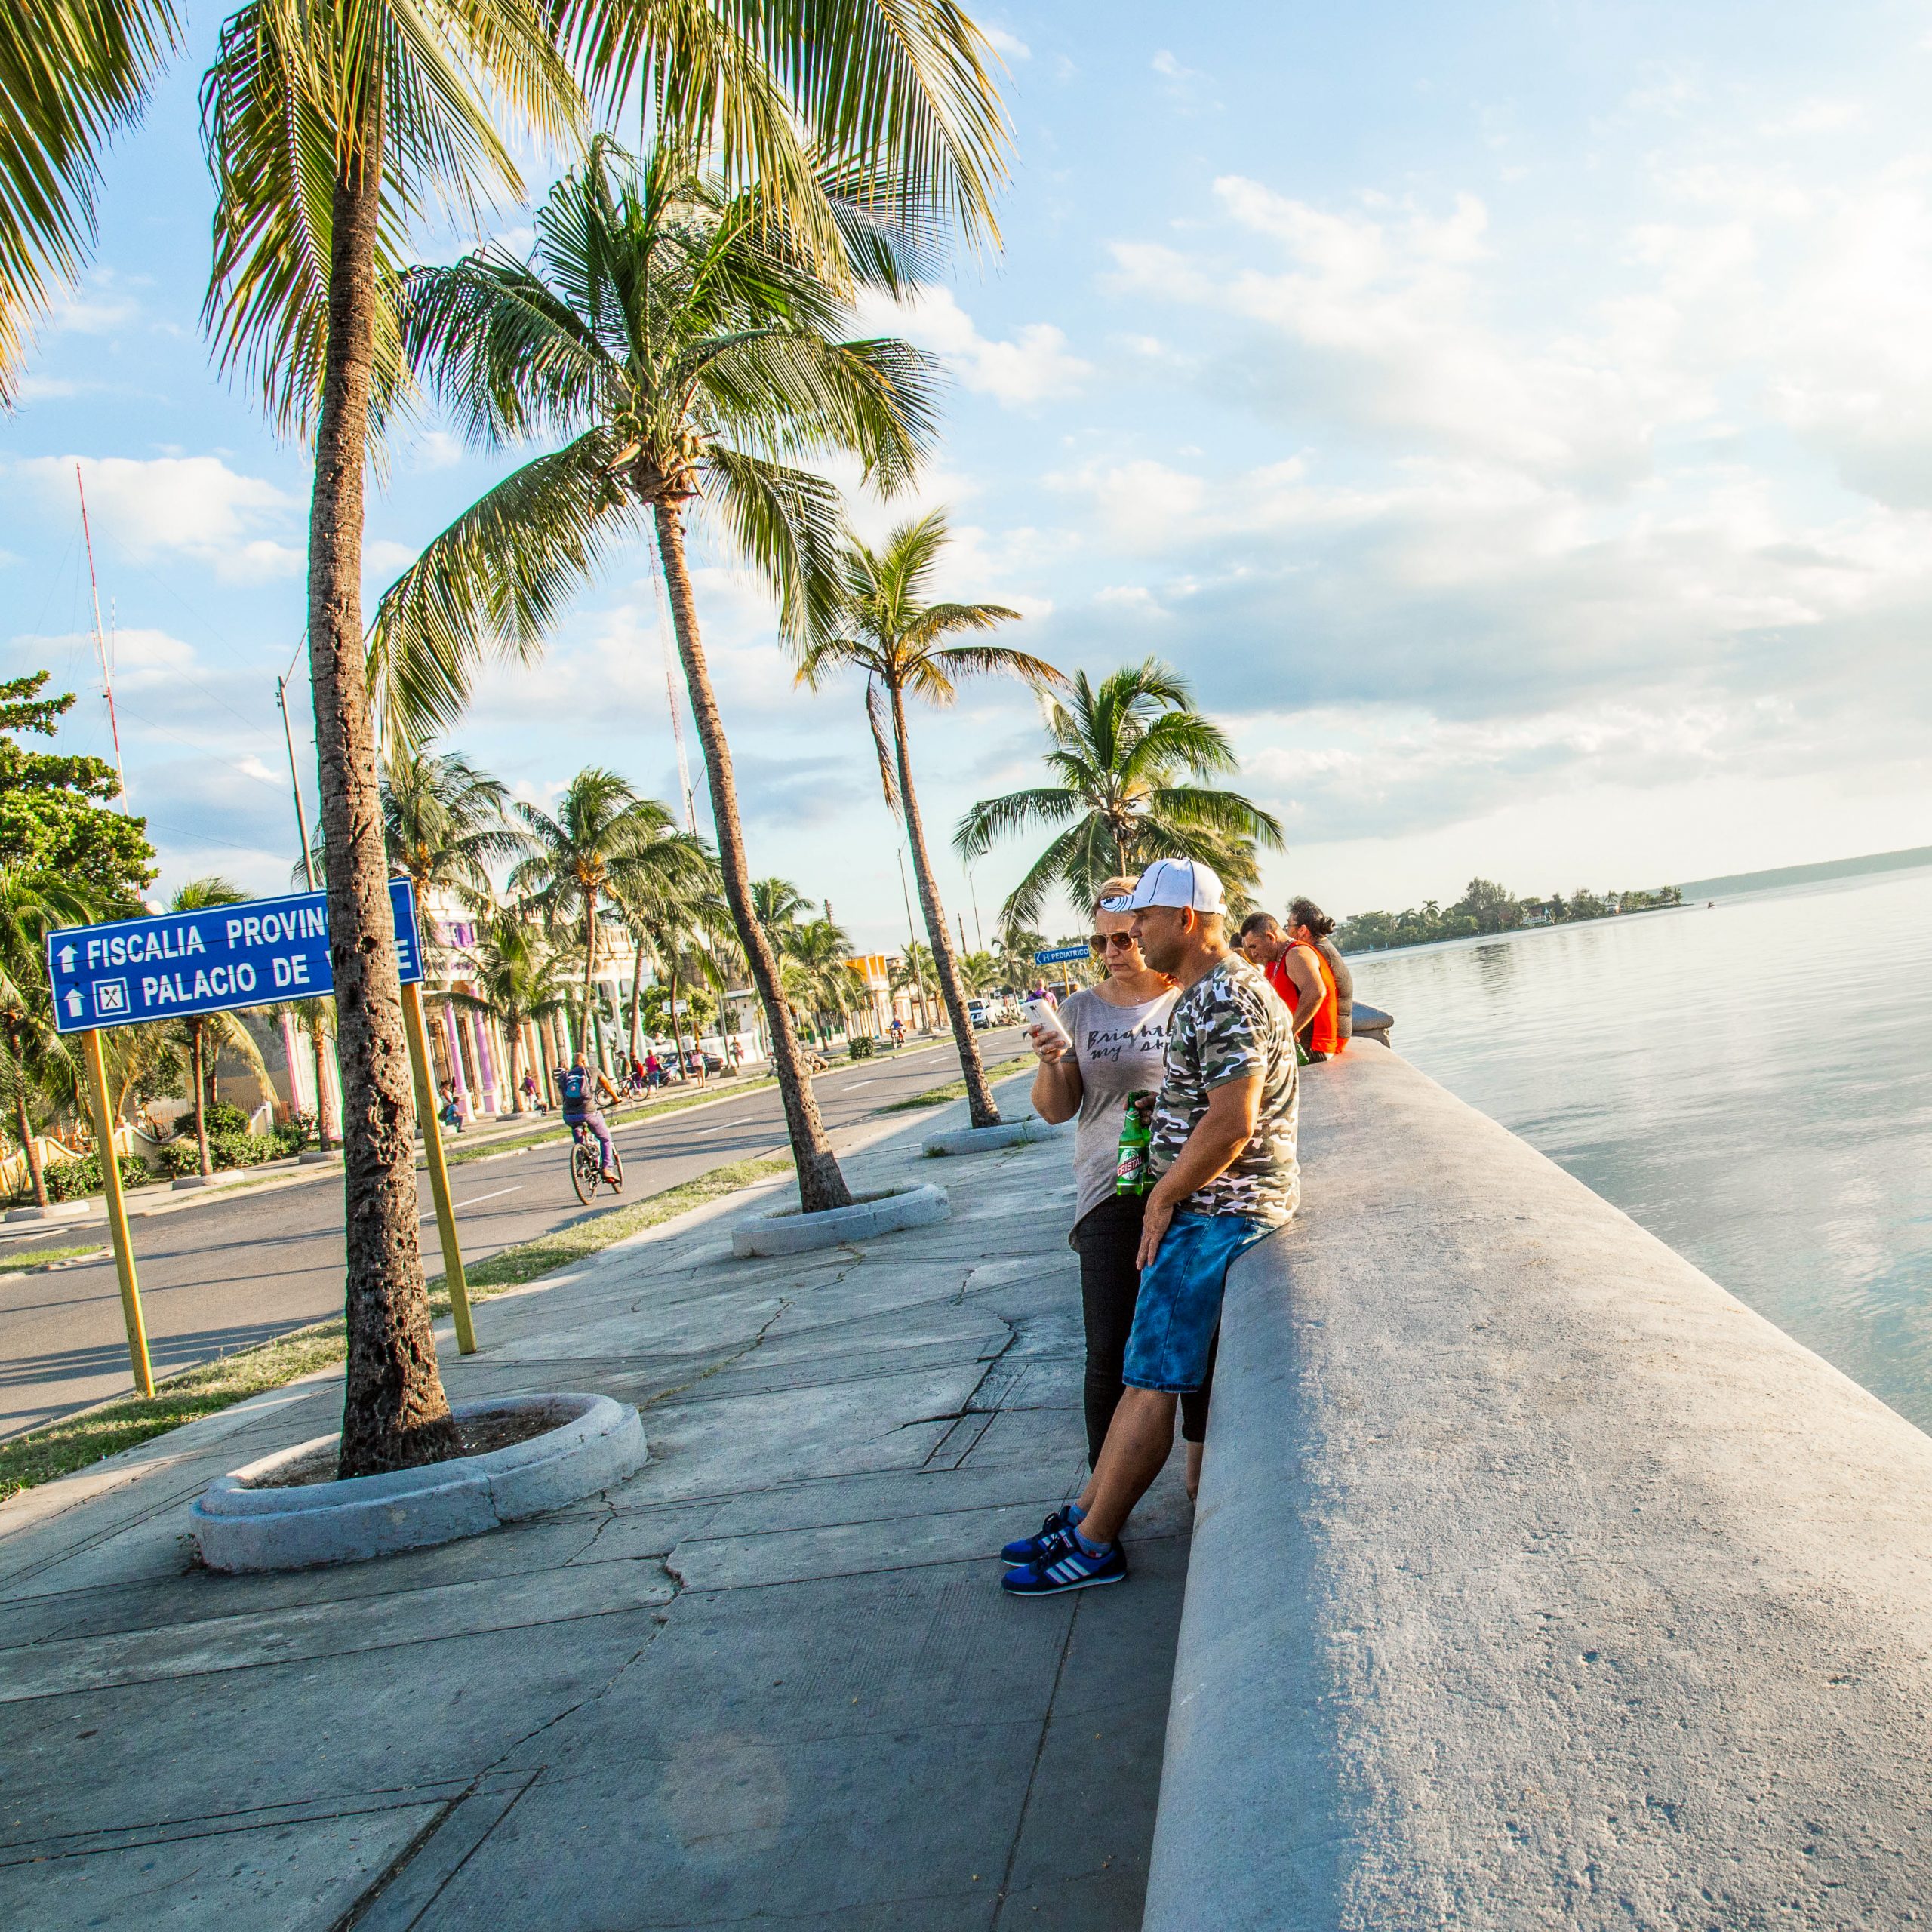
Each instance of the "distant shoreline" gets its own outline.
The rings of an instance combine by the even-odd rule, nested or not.
[[[1932,845],[1834,860],[1758,871],[1682,883],[1680,888],[1685,899],[1718,897],[1735,894],[1932,865]]]

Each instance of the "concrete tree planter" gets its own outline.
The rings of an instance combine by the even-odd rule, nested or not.
[[[930,1183],[860,1193],[848,1207],[808,1214],[796,1208],[785,1208],[756,1217],[733,1230],[732,1251],[737,1258],[791,1254],[836,1246],[885,1233],[937,1223],[950,1217],[950,1201],[945,1189]]]
[[[565,1504],[629,1477],[648,1459],[638,1411],[601,1395],[567,1393],[489,1398],[452,1405],[460,1422],[510,1418],[535,1412],[554,1419],[555,1426],[504,1447],[414,1469],[355,1478],[273,1487],[275,1475],[327,1448],[337,1437],[318,1437],[217,1478],[189,1511],[201,1559],[211,1568],[230,1572],[286,1570],[352,1561],[465,1538]]]
[[[989,1126],[942,1130],[927,1137],[922,1143],[922,1152],[928,1157],[943,1157],[987,1151],[1057,1137],[1063,1128],[1034,1115],[1019,1121],[1000,1122]]]
[[[90,1211],[91,1203],[84,1198],[54,1203],[42,1209],[37,1204],[8,1210],[4,1217],[7,1222],[45,1221],[60,1221],[82,1217]]]

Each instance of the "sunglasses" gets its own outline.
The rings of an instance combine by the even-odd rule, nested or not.
[[[1106,935],[1089,934],[1088,942],[1090,952],[1096,956],[1103,955],[1109,949],[1116,948],[1123,950],[1131,949],[1135,943],[1133,934],[1128,932]]]

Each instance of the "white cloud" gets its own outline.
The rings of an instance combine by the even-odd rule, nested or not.
[[[1028,61],[1032,57],[1030,47],[1012,33],[996,26],[986,25],[981,29],[992,47],[1008,63]]]
[[[302,550],[256,532],[263,525],[286,526],[295,507],[290,497],[266,480],[241,475],[214,456],[78,458],[96,532],[124,545],[138,559],[174,552],[207,562],[225,580],[251,581],[297,573],[304,564]],[[14,467],[69,517],[76,458],[25,458]]]
[[[412,466],[418,472],[433,472],[454,466],[463,460],[467,453],[461,440],[444,430],[432,429],[421,432],[415,439]]]
[[[937,288],[922,291],[910,302],[897,304],[874,298],[861,303],[861,326],[898,334],[939,356],[967,389],[992,396],[1004,407],[1027,407],[1072,395],[1092,372],[1092,365],[1069,351],[1064,331],[1049,323],[1026,324],[1011,340],[998,340],[984,337],[949,290]]]

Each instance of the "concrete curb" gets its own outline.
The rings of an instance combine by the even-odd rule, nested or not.
[[[932,1158],[986,1151],[1060,1137],[1063,1127],[1044,1121],[1036,1115],[1025,1119],[982,1127],[943,1130],[927,1136],[922,1144],[922,1154]]]
[[[565,1393],[482,1398],[452,1406],[459,1419],[537,1410],[553,1414],[557,1427],[500,1451],[377,1475],[278,1490],[247,1485],[337,1438],[325,1435],[258,1460],[215,1481],[189,1509],[200,1558],[210,1568],[230,1572],[280,1571],[358,1561],[467,1537],[565,1504],[627,1478],[648,1460],[645,1435],[636,1408],[597,1395]]]
[[[950,1202],[946,1190],[933,1184],[878,1190],[860,1195],[851,1206],[805,1215],[797,1208],[785,1208],[755,1217],[732,1232],[732,1251],[736,1258],[786,1255],[841,1245],[854,1240],[934,1223],[950,1217]]]

